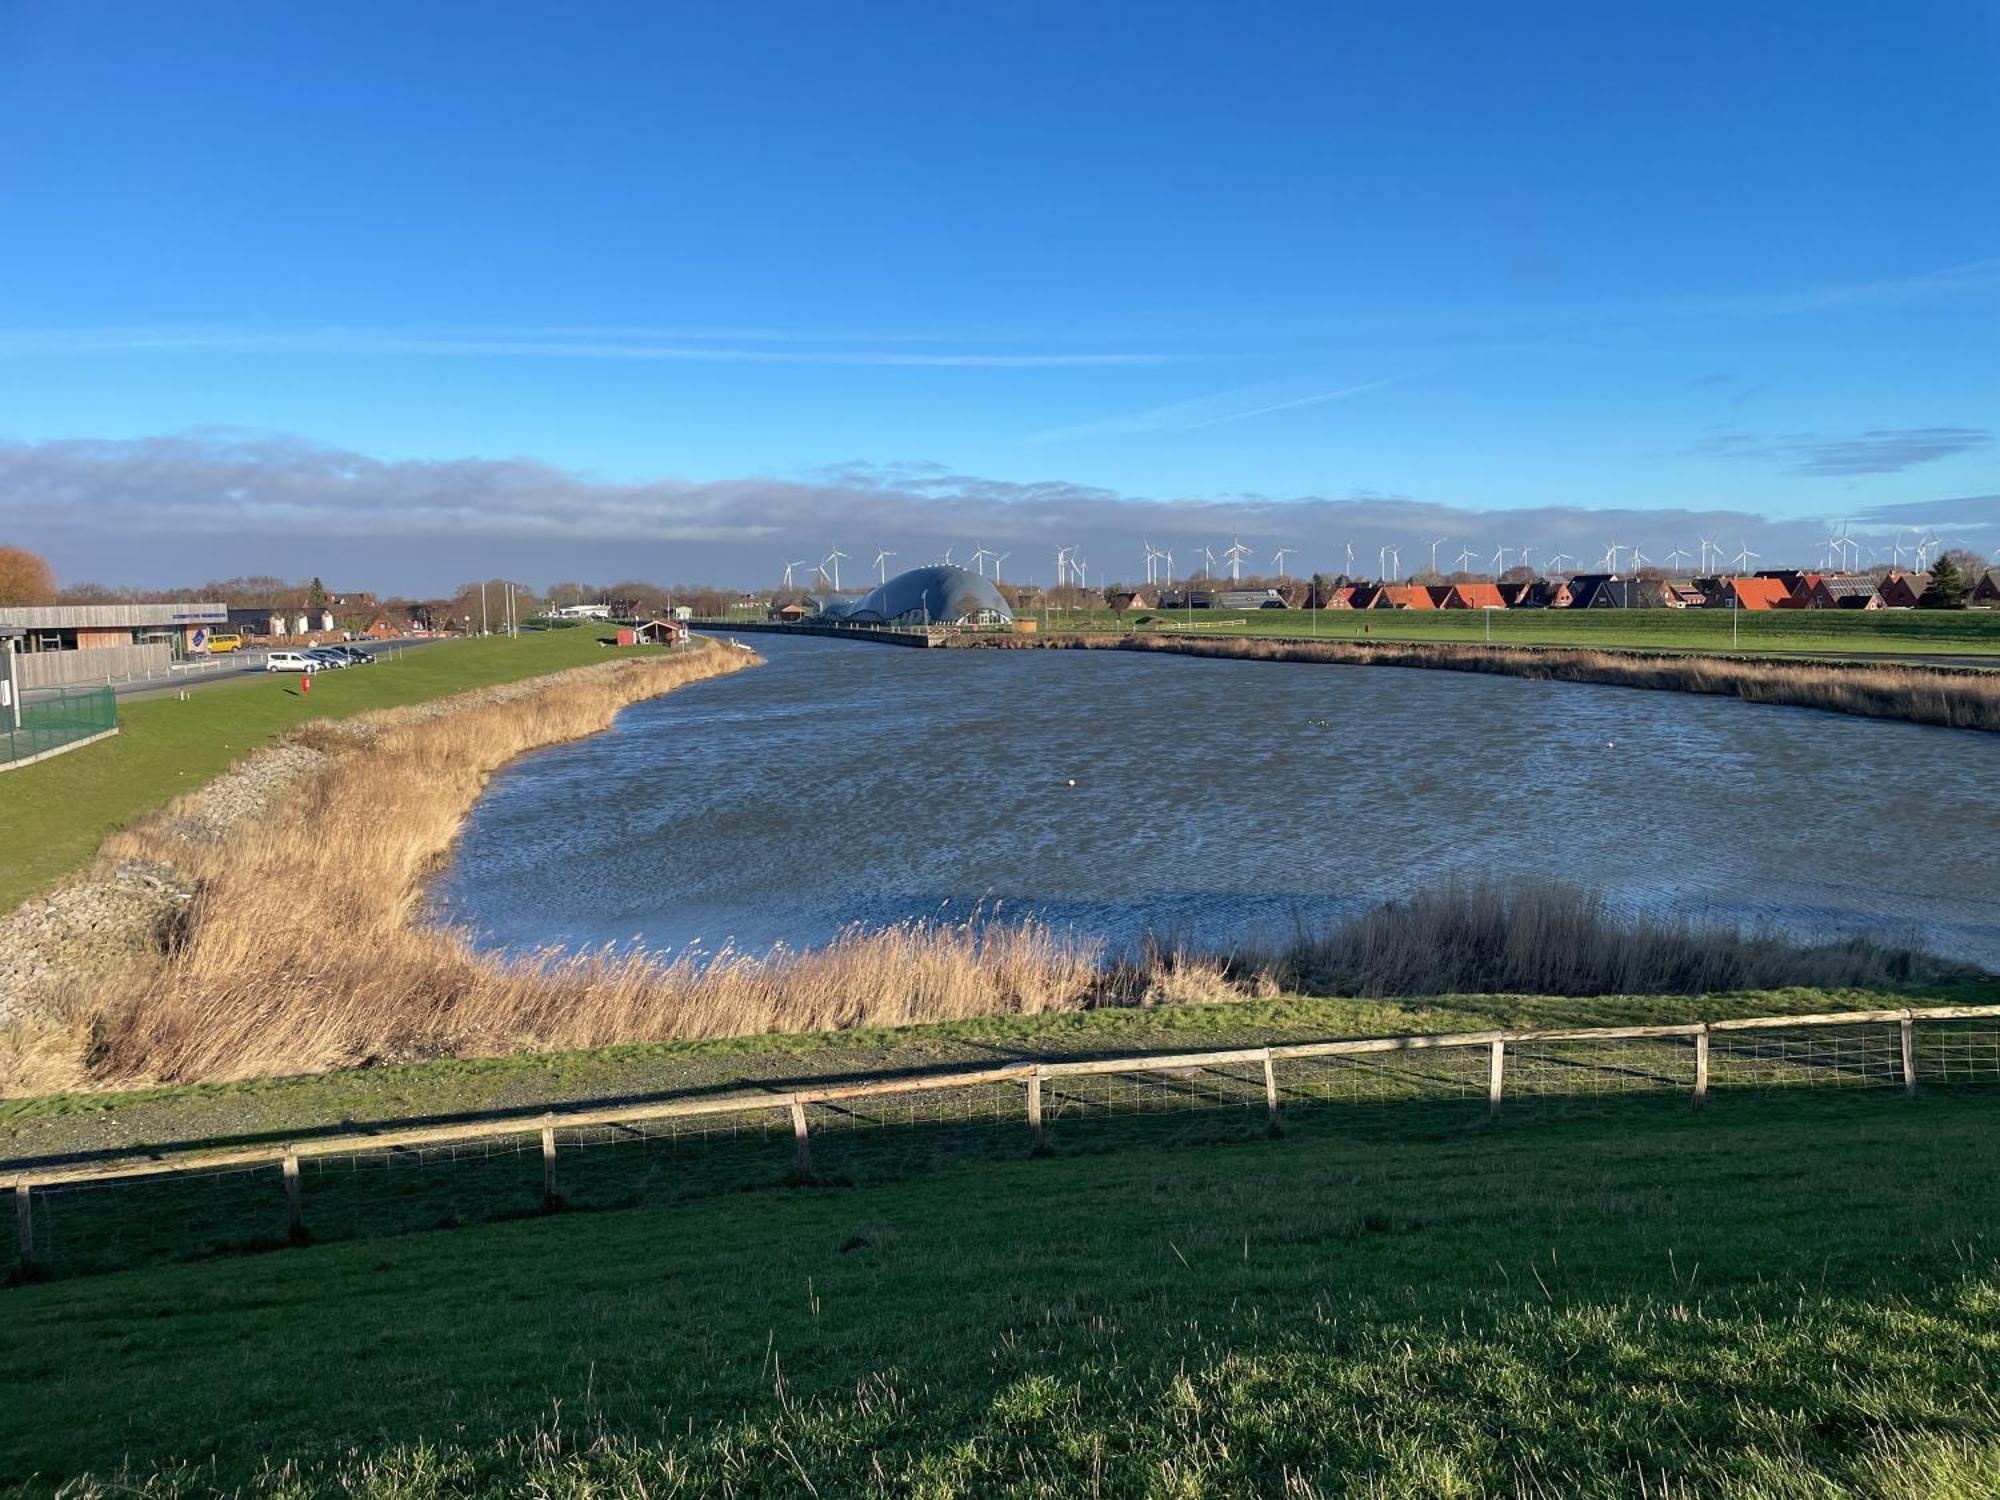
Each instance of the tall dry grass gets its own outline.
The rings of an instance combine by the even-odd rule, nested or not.
[[[2000,673],[1926,666],[1807,660],[1777,661],[1751,658],[1582,649],[1454,644],[1122,636],[980,636],[953,643],[971,648],[1100,649],[1160,652],[1196,657],[1414,667],[1737,697],[1743,700],[2000,733]]]
[[[1602,895],[1553,881],[1451,883],[1381,906],[1320,933],[1303,933],[1281,952],[1250,961],[1285,988],[1316,994],[1370,997],[1479,993],[1574,996],[1716,993],[1788,987],[1895,989],[1977,976],[1971,967],[1860,938],[1805,947],[1774,937],[1666,920],[1622,920],[1611,914]]]

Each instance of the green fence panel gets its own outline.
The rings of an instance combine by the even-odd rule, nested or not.
[[[36,757],[117,728],[116,696],[109,686],[64,690],[21,703],[19,727],[14,726],[10,711],[0,709],[0,765]]]

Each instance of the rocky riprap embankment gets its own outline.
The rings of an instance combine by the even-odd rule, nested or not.
[[[0,1025],[15,1023],[37,1013],[55,988],[111,974],[124,965],[156,952],[168,941],[195,892],[193,882],[170,864],[154,860],[105,858],[44,897],[33,899],[0,918]],[[207,786],[176,803],[158,827],[170,840],[208,846],[222,842],[234,827],[261,814],[331,759],[327,752],[300,743],[284,743],[256,753]]]

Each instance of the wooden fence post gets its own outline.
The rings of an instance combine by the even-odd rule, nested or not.
[[[1899,1022],[1901,1056],[1903,1079],[1906,1095],[1914,1096],[1917,1088],[1917,1077],[1915,1064],[1913,1031],[1914,1021],[1912,1016],[1906,1015]]]
[[[15,1191],[19,1272],[24,1278],[35,1272],[37,1261],[34,1236],[32,1190],[28,1183],[17,1183]]]
[[[543,1168],[543,1205],[545,1211],[552,1211],[561,1205],[557,1179],[555,1134],[552,1126],[546,1125],[541,1129],[541,1148]]]
[[[288,1150],[283,1160],[282,1170],[287,1203],[287,1238],[294,1244],[303,1243],[307,1237],[302,1212],[302,1201],[298,1158],[295,1152]]]
[[[1488,1107],[1489,1119],[1498,1119],[1501,1110],[1505,1049],[1504,1041],[1496,1040],[1491,1043],[1488,1089]]]
[[[1271,1126],[1275,1127],[1278,1123],[1279,1105],[1273,1058],[1269,1047],[1263,1049],[1262,1068],[1268,1120]]]
[[[1043,1121],[1042,1102],[1042,1071],[1038,1064],[1027,1078],[1027,1112],[1031,1135],[1031,1150],[1038,1153],[1046,1149],[1046,1139]]]
[[[794,1095],[789,1103],[795,1139],[794,1161],[793,1165],[795,1173],[801,1176],[809,1175],[811,1171],[811,1153],[806,1113],[803,1104]]]
[[[1709,1059],[1710,1037],[1705,1022],[1703,1028],[1695,1037],[1695,1076],[1693,1100],[1693,1107],[1698,1110],[1703,1109],[1707,1102],[1709,1082]]]

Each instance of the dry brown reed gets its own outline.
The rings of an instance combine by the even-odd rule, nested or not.
[[[1739,697],[1743,700],[2000,733],[2000,672],[1911,665],[1558,648],[1454,644],[1078,635],[969,637],[953,644],[970,647],[1131,650],[1213,658],[1412,667]]]
[[[1317,994],[1373,997],[1473,993],[1581,996],[1624,994],[1705,994],[1795,986],[1892,990],[1976,977],[1977,969],[1861,938],[1803,947],[1775,937],[1664,920],[1622,920],[1611,914],[1602,895],[1556,882],[1529,880],[1445,885],[1381,906],[1321,933],[1303,933],[1281,952],[1247,961],[1286,988]]]

